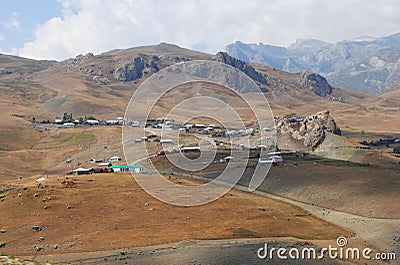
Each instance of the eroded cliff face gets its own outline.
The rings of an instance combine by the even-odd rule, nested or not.
[[[138,56],[133,59],[131,63],[116,67],[114,69],[113,77],[118,81],[127,82],[135,80],[142,77],[144,73],[151,72],[158,72],[160,68],[157,62],[161,59],[157,56],[153,56],[150,60],[146,61],[143,57]]]
[[[264,74],[261,73],[255,70],[255,68],[243,61],[230,56],[227,53],[223,52],[218,52],[216,55],[216,61],[221,62],[236,68],[244,73],[250,77],[254,80],[262,84],[267,85],[268,83],[264,75]]]

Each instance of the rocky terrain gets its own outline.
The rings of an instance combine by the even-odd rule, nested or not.
[[[18,258],[10,256],[2,255],[0,255],[0,264],[5,265],[37,265],[38,263],[34,261],[25,260]],[[50,265],[50,263],[45,262],[47,263],[43,263],[41,264]]]
[[[69,71],[78,72],[87,76],[89,80],[104,85],[117,81],[122,82],[127,82],[134,81],[141,78],[146,75],[154,73],[174,63],[188,61],[197,58],[197,56],[191,58],[184,56],[180,56],[169,52],[179,47],[164,43],[162,43],[158,46],[165,52],[141,52],[140,49],[134,49],[139,51],[137,52],[130,52],[133,50],[118,50],[109,52],[95,56],[91,53],[83,55],[79,55],[74,58],[65,61],[61,63],[64,69],[66,65]]]
[[[305,70],[316,72],[324,76],[334,86],[356,91],[377,94],[385,90],[393,87],[395,81],[399,79],[400,75],[400,32],[387,37],[381,38],[361,38],[335,43],[329,43],[312,39],[299,40],[287,47],[280,47],[261,44],[248,44],[236,42],[227,46],[226,49],[228,54],[246,62],[255,62],[271,66],[289,72],[295,73]]]
[[[341,135],[341,131],[334,120],[330,115],[330,111],[326,110],[325,111],[319,112],[313,115],[308,116],[304,118],[299,118],[293,117],[277,121],[277,132],[280,134],[284,134],[288,133],[294,139],[302,142],[305,147],[314,149],[325,140],[326,132],[335,133],[333,134]]]

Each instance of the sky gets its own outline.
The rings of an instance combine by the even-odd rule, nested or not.
[[[35,1],[17,0],[0,0],[2,2],[0,10],[0,53],[16,55],[36,59],[45,59],[62,60],[90,52],[97,54],[114,49],[121,49],[144,45],[153,45],[162,42],[172,43],[184,47],[213,54],[225,49],[226,45],[236,41],[287,46],[299,39],[314,38],[329,42],[336,42],[360,36],[370,36],[381,37],[400,32],[400,5],[399,0],[256,0],[156,0],[39,0]]]

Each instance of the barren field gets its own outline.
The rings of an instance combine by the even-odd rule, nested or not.
[[[296,157],[288,156],[284,158],[284,163],[272,166],[267,177],[258,189],[270,193],[311,204],[368,217],[400,219],[400,199],[398,195],[400,191],[400,165],[395,161],[383,163],[379,160],[380,156],[372,153],[370,160],[376,159],[379,164],[369,164],[329,159],[316,156]],[[227,164],[215,163],[200,172],[196,172],[196,175],[208,179],[216,178],[224,169]],[[161,170],[177,172],[183,172],[172,166],[165,156],[153,159],[156,166]],[[249,166],[238,183],[247,187],[253,173],[257,159],[249,159]],[[229,155],[229,151],[220,150],[216,157],[216,161],[223,157]]]
[[[44,189],[36,187],[32,179],[19,187],[3,194],[5,199],[0,203],[0,211],[3,213],[0,217],[1,228],[7,231],[0,234],[0,241],[7,244],[1,251],[14,255],[32,257],[39,255],[107,250],[148,246],[176,242],[188,239],[217,239],[271,237],[292,237],[310,240],[317,239],[334,240],[340,235],[351,237],[352,233],[331,225],[317,218],[307,215],[305,211],[282,202],[234,190],[215,202],[197,207],[175,207],[161,202],[151,197],[140,188],[129,174],[101,174],[75,177],[67,179],[63,177],[50,176]],[[37,232],[32,229],[37,224],[41,230]],[[180,180],[189,184],[190,180]]]

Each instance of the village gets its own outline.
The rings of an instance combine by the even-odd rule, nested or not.
[[[341,134],[340,129],[329,115],[329,111],[323,111],[308,116],[300,117],[294,113],[279,117],[274,117],[274,125],[262,128],[256,125],[246,127],[241,129],[227,128],[215,121],[193,119],[183,124],[167,117],[148,118],[142,123],[136,120],[130,121],[123,117],[117,117],[113,119],[96,119],[92,116],[87,116],[76,120],[72,119],[72,114],[64,113],[63,118],[54,120],[51,124],[57,129],[62,129],[109,126],[125,127],[140,132],[142,136],[130,140],[124,143],[133,148],[145,148],[151,150],[148,157],[140,157],[133,163],[124,160],[122,153],[118,152],[108,158],[92,158],[88,161],[84,162],[78,160],[74,163],[69,159],[65,160],[70,169],[67,173],[77,175],[97,173],[127,172],[145,174],[149,174],[150,170],[144,162],[148,158],[163,157],[167,155],[182,154],[188,157],[197,158],[201,152],[208,152],[215,149],[218,156],[207,163],[214,164],[222,164],[232,162],[242,162],[248,159],[252,160],[252,165],[269,166],[274,166],[284,163],[284,157],[296,155],[302,157],[310,155],[310,148],[314,148],[323,141],[327,132],[337,134]],[[300,149],[281,148],[273,141],[283,133],[289,133],[294,141],[302,142],[304,139],[304,148]],[[232,155],[233,150],[249,151],[250,157],[243,157]],[[249,139],[247,143],[241,139]],[[392,143],[398,139],[388,141]],[[195,163],[206,163],[198,161]]]
[[[193,122],[194,123],[178,124],[173,120],[166,117],[162,117],[154,119],[148,119],[145,124],[135,121],[128,121],[122,117],[108,120],[100,120],[89,116],[82,119],[72,121],[72,114],[65,113],[63,119],[55,119],[51,124],[54,129],[65,129],[104,126],[125,126],[139,130],[144,129],[147,135],[133,140],[130,144],[137,144],[141,143],[155,148],[156,152],[152,155],[160,157],[170,154],[183,154],[187,156],[197,156],[198,152],[208,152],[210,147],[199,146],[199,142],[207,136],[215,141],[218,158],[210,162],[214,164],[220,164],[243,161],[244,157],[235,157],[230,154],[232,149],[247,150],[251,152],[252,159],[257,158],[257,162],[260,166],[277,165],[284,162],[283,156],[297,153],[290,150],[278,150],[275,146],[257,145],[249,146],[242,144],[235,144],[231,142],[231,138],[251,137],[255,139],[261,130],[257,127],[239,130],[222,128],[220,124],[208,124]],[[127,172],[145,174],[150,173],[145,165],[138,163],[128,164],[119,153],[107,158],[92,157],[89,161],[73,161],[68,158],[65,162],[69,167],[70,170],[65,174],[77,175],[106,173],[113,173]],[[275,126],[261,129],[274,137]],[[174,137],[168,138],[168,132],[178,133],[178,138]],[[260,157],[261,151],[267,151]],[[167,132],[161,138],[162,132]],[[190,139],[189,141],[181,140],[183,139]],[[294,122],[288,119],[287,122]]]
[[[167,155],[183,155],[192,159],[198,158],[202,152],[209,152],[215,148],[216,155],[213,160],[207,162],[215,168],[222,169],[226,163],[236,163],[241,164],[247,160],[246,168],[258,166],[265,167],[284,165],[286,159],[294,156],[299,157],[310,156],[310,150],[306,143],[303,149],[280,148],[273,140],[283,133],[289,133],[296,141],[308,138],[308,143],[320,143],[326,135],[325,131],[340,134],[340,130],[329,116],[329,111],[324,111],[311,115],[300,117],[294,113],[279,117],[274,117],[274,125],[262,128],[258,126],[248,126],[243,129],[227,128],[215,121],[209,120],[191,120],[183,124],[165,116],[148,119],[142,123],[136,120],[130,121],[123,117],[118,117],[110,119],[97,119],[90,115],[83,118],[73,119],[72,113],[64,113],[63,118],[55,118],[53,122],[41,121],[43,125],[50,124],[48,129],[57,130],[67,130],[75,128],[93,128],[105,126],[114,126],[118,128],[125,127],[142,132],[142,137],[131,139],[128,145],[135,148],[144,148],[151,150],[148,157],[142,157],[134,162],[129,163],[120,151],[105,154],[99,153],[89,159],[85,158],[75,158],[74,162],[69,157],[65,160],[69,170],[64,173],[70,175],[77,175],[107,173],[118,173],[151,174],[151,169],[144,161],[150,160],[154,162],[166,160]],[[374,143],[361,143],[365,145],[398,143],[398,139],[389,139]],[[248,151],[249,157],[231,155],[234,150]],[[323,128],[322,132],[312,133],[308,132],[315,122],[318,128]],[[157,164],[157,170],[165,171],[166,163]],[[241,142],[241,138],[250,140],[245,144]],[[260,141],[262,132],[266,140]],[[206,163],[204,160],[191,163]],[[32,124],[37,126],[37,121]],[[292,162],[296,165],[297,161]]]

